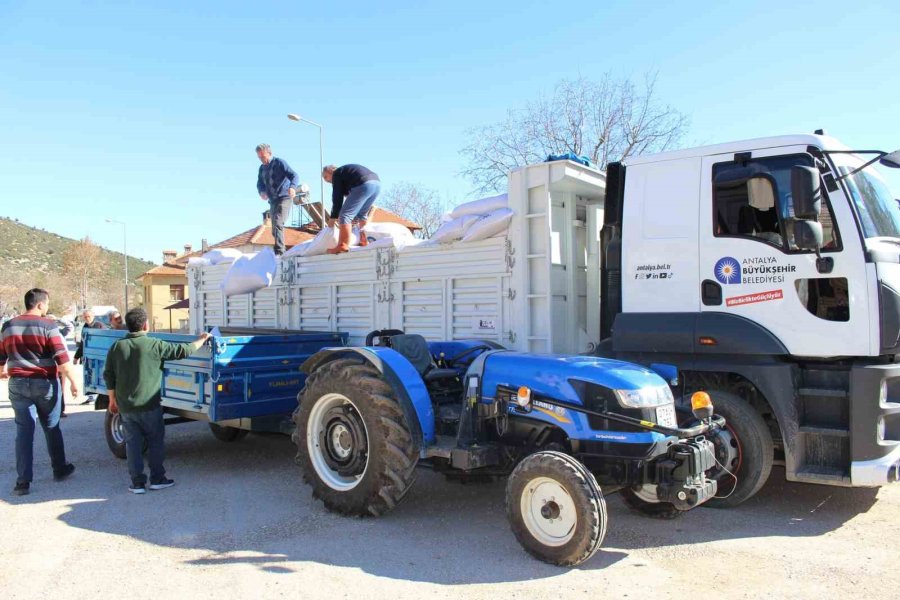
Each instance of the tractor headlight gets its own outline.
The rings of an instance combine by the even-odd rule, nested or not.
[[[665,386],[645,387],[634,390],[614,390],[614,393],[620,405],[624,407],[633,408],[651,408],[673,403],[674,399],[670,387]]]

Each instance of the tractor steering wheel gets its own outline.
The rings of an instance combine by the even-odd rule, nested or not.
[[[484,344],[480,344],[466,349],[457,354],[452,357],[443,359],[446,364],[451,367],[457,362],[464,357],[476,351],[482,350],[490,350],[495,349],[490,346]]]

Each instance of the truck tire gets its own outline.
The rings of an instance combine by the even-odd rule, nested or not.
[[[239,441],[246,437],[250,431],[228,426],[223,426],[213,423],[209,423],[210,430],[215,438],[224,442],[234,442]]]
[[[726,419],[726,429],[712,439],[715,447],[717,461],[726,467],[737,479],[720,469],[716,478],[718,485],[716,496],[703,505],[715,508],[730,508],[740,505],[758,492],[766,482],[771,472],[774,456],[774,446],[770,431],[762,416],[746,401],[733,393],[716,390],[707,390],[712,400],[715,412]]]
[[[530,455],[520,462],[508,479],[506,491],[507,516],[513,533],[526,552],[539,560],[561,566],[576,566],[591,558],[599,549],[605,536],[607,524],[606,504],[595,478],[581,463],[571,456],[556,451],[541,451]]]
[[[112,413],[107,409],[105,414],[104,427],[106,441],[110,450],[115,457],[122,459],[126,459],[125,437],[124,428],[120,413]]]
[[[378,516],[394,508],[403,499],[415,480],[418,451],[403,411],[392,388],[371,365],[352,359],[339,359],[325,364],[310,375],[298,397],[299,404],[293,416],[296,427],[293,438],[298,450],[297,459],[306,482],[312,486],[313,497],[322,501],[328,510],[349,516]]]
[[[672,503],[664,502],[656,502],[650,501],[641,497],[640,490],[629,488],[624,488],[619,492],[625,504],[632,510],[645,516],[662,520],[671,520],[680,517],[684,511],[677,510]]]

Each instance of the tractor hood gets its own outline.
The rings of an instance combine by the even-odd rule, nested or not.
[[[488,357],[485,364],[482,394],[485,399],[496,397],[497,386],[517,387],[526,385],[536,394],[576,404],[582,404],[578,394],[570,382],[575,379],[611,389],[626,390],[637,390],[648,387],[657,388],[668,384],[654,372],[640,366],[616,360],[587,356],[540,355],[514,352],[495,352]]]

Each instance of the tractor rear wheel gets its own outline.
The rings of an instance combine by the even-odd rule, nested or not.
[[[297,459],[305,481],[312,486],[314,498],[322,500],[327,509],[341,514],[355,516],[378,516],[394,508],[404,497],[415,480],[418,449],[403,411],[392,388],[372,365],[352,359],[337,359],[319,368],[308,377],[304,388],[298,396],[299,404],[293,416],[296,428],[293,438],[298,450]]]
[[[508,481],[506,493],[507,515],[513,532],[519,542],[528,553],[542,561],[561,566],[575,566],[591,558],[599,549],[605,536],[607,524],[606,504],[595,478],[581,463],[571,456],[556,451],[541,451],[527,457],[515,468]]]

